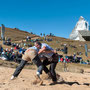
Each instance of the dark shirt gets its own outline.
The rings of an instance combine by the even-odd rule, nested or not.
[[[64,50],[64,54],[67,54],[68,53],[68,49],[65,45]]]

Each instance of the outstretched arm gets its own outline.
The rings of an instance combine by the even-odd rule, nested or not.
[[[43,53],[41,52],[49,53],[53,53],[51,52],[56,53],[56,51],[54,50],[46,50],[46,49],[45,45],[43,48],[39,50],[38,54]]]
[[[39,54],[45,51],[46,49],[45,45],[43,48],[39,50],[38,54]]]

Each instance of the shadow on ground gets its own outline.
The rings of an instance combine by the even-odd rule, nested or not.
[[[77,82],[68,82],[64,81],[62,82],[58,82],[54,84],[55,83],[51,83],[50,85],[61,84],[66,84],[72,86],[74,84],[81,85],[85,85],[89,86],[90,84],[90,83],[85,83],[81,84]]]

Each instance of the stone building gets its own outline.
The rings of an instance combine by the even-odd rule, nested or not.
[[[70,39],[74,40],[85,41],[90,41],[90,28],[89,23],[85,20],[84,19],[81,15],[78,22],[77,22],[75,27],[72,31],[70,35]]]

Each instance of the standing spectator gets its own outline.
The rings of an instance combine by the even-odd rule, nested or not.
[[[74,53],[73,56],[73,61],[75,62],[77,58],[76,55],[76,53]]]
[[[63,54],[64,58],[64,71],[67,71],[67,69],[66,65],[67,61],[66,62],[67,58],[66,59],[68,51],[67,44],[64,44],[64,56]]]
[[[67,54],[68,53],[68,49],[67,44],[64,44],[64,54]]]
[[[0,57],[1,55],[2,51],[3,53],[3,48],[0,44]]]
[[[41,38],[42,37],[42,33],[40,33]]]

